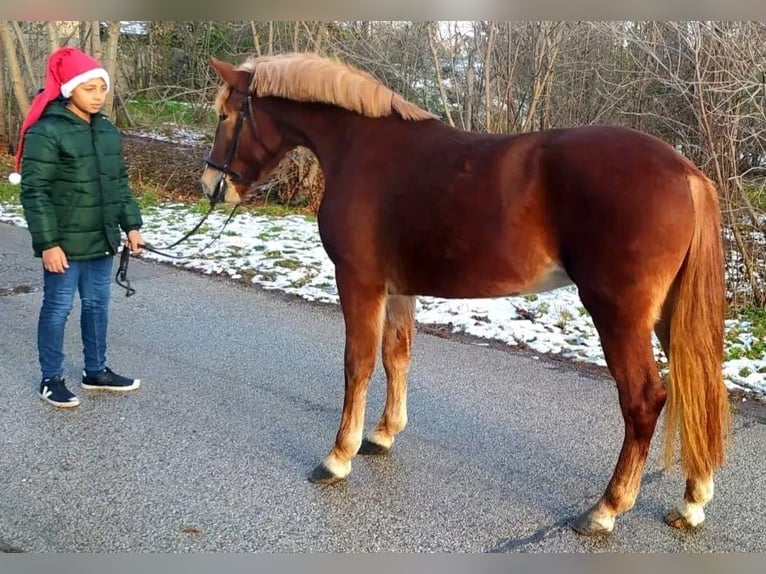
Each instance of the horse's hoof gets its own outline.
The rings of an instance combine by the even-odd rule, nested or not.
[[[311,483],[326,485],[332,485],[345,479],[336,475],[326,468],[323,464],[319,464],[312,472],[308,479]]]
[[[691,530],[695,528],[675,507],[665,515],[664,520],[667,524],[677,529],[682,530]]]
[[[363,440],[358,452],[358,454],[365,455],[382,455],[387,454],[391,449],[373,442],[365,438]]]
[[[579,534],[585,536],[600,536],[609,535],[612,531],[614,527],[614,519],[609,520],[603,519],[598,519],[594,516],[593,511],[588,511],[578,516],[571,525],[572,529]]]

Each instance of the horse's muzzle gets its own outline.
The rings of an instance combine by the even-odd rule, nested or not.
[[[231,204],[237,204],[241,202],[241,198],[235,187],[226,175],[214,168],[207,167],[200,178],[200,182],[204,195],[208,197],[212,204],[224,203]]]

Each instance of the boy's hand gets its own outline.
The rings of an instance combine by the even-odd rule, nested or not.
[[[131,230],[127,235],[127,244],[129,249],[132,254],[136,254],[140,253],[143,246],[145,242],[140,234],[138,230]]]
[[[68,263],[67,258],[63,250],[60,246],[56,246],[42,251],[42,261],[44,269],[53,273],[64,273],[69,266]]]

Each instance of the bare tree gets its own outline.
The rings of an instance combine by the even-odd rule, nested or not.
[[[106,56],[104,60],[104,66],[112,81],[112,85],[111,89],[107,94],[103,110],[108,117],[114,119],[114,100],[118,77],[117,70],[117,56],[121,25],[119,21],[109,21],[107,29],[107,39]]]
[[[254,51],[255,55],[259,57],[262,55],[260,44],[259,36],[256,25],[255,20],[250,22],[251,31],[253,39]]]
[[[623,108],[625,113],[640,117],[642,128],[661,136],[681,150],[705,170],[718,186],[726,231],[728,276],[731,304],[763,306],[766,302],[766,279],[763,216],[751,199],[754,189],[763,189],[766,121],[761,79],[753,71],[766,67],[766,55],[762,47],[766,37],[766,25],[757,22],[651,22],[611,25],[615,36],[626,48],[624,54],[633,58],[631,68],[621,78],[624,83],[641,86],[645,91],[640,106]]]
[[[53,52],[61,46],[60,41],[60,37],[58,27],[56,21],[48,21],[46,28],[47,28],[49,40],[49,52]]]
[[[0,151],[7,151],[9,144],[9,135],[6,122],[6,116],[3,112],[6,107],[6,95],[5,82],[0,80]],[[3,42],[0,42],[0,64],[3,64],[5,60],[5,51]]]
[[[426,26],[426,31],[428,43],[433,61],[435,80],[437,88],[440,94],[442,106],[447,122],[454,127],[455,125],[450,109],[450,104],[447,95],[446,89],[442,78],[441,67],[441,63],[436,46],[435,36],[436,34],[436,22],[429,22]]]
[[[495,47],[494,45],[495,39],[496,26],[494,22],[489,22],[488,27],[488,36],[484,59],[484,77],[485,119],[484,123],[486,132],[493,132],[492,123],[492,110],[494,106],[493,101],[492,78],[491,73],[492,67],[491,63]]]
[[[24,61],[24,69],[26,69],[28,74],[28,78],[37,78],[36,68],[33,64],[28,45],[26,41],[24,41],[24,36],[18,23],[16,22],[11,22],[12,29],[14,34],[17,39],[17,45]]]
[[[22,117],[26,114],[30,104],[18,59],[16,47],[8,22],[0,20],[0,40],[2,40],[4,51],[13,92]],[[23,38],[18,39],[23,42]]]
[[[101,26],[100,21],[90,21],[90,45],[89,50],[91,54],[96,60],[101,61],[103,58],[101,41],[100,30]]]
[[[79,48],[84,51],[89,51],[90,45],[89,47],[90,41],[91,25],[91,21],[80,21],[79,26]]]

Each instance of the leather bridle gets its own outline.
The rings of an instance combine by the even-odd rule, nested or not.
[[[186,240],[198,230],[213,210],[216,204],[224,200],[224,195],[227,177],[236,182],[244,182],[241,174],[231,168],[231,163],[235,156],[243,127],[246,119],[250,121],[252,129],[255,125],[252,108],[252,94],[234,90],[244,97],[239,109],[232,140],[222,164],[213,159],[210,152],[202,159],[206,164],[220,172],[220,176],[213,193],[210,197],[210,207],[201,220],[188,232],[178,240],[167,246],[157,247],[147,242],[143,244],[142,248],[166,257],[177,259],[189,258],[165,252]],[[122,250],[118,269],[115,276],[115,282],[126,290],[126,296],[129,297],[135,294],[135,289],[131,287],[127,274],[130,252],[129,248],[126,244]],[[219,238],[226,226],[231,220],[239,204],[236,204],[221,229],[214,238],[198,251],[199,254],[206,249]],[[211,150],[215,148],[215,142],[220,132],[225,116],[219,116],[219,121]],[[276,155],[259,140],[259,144],[271,155]]]

